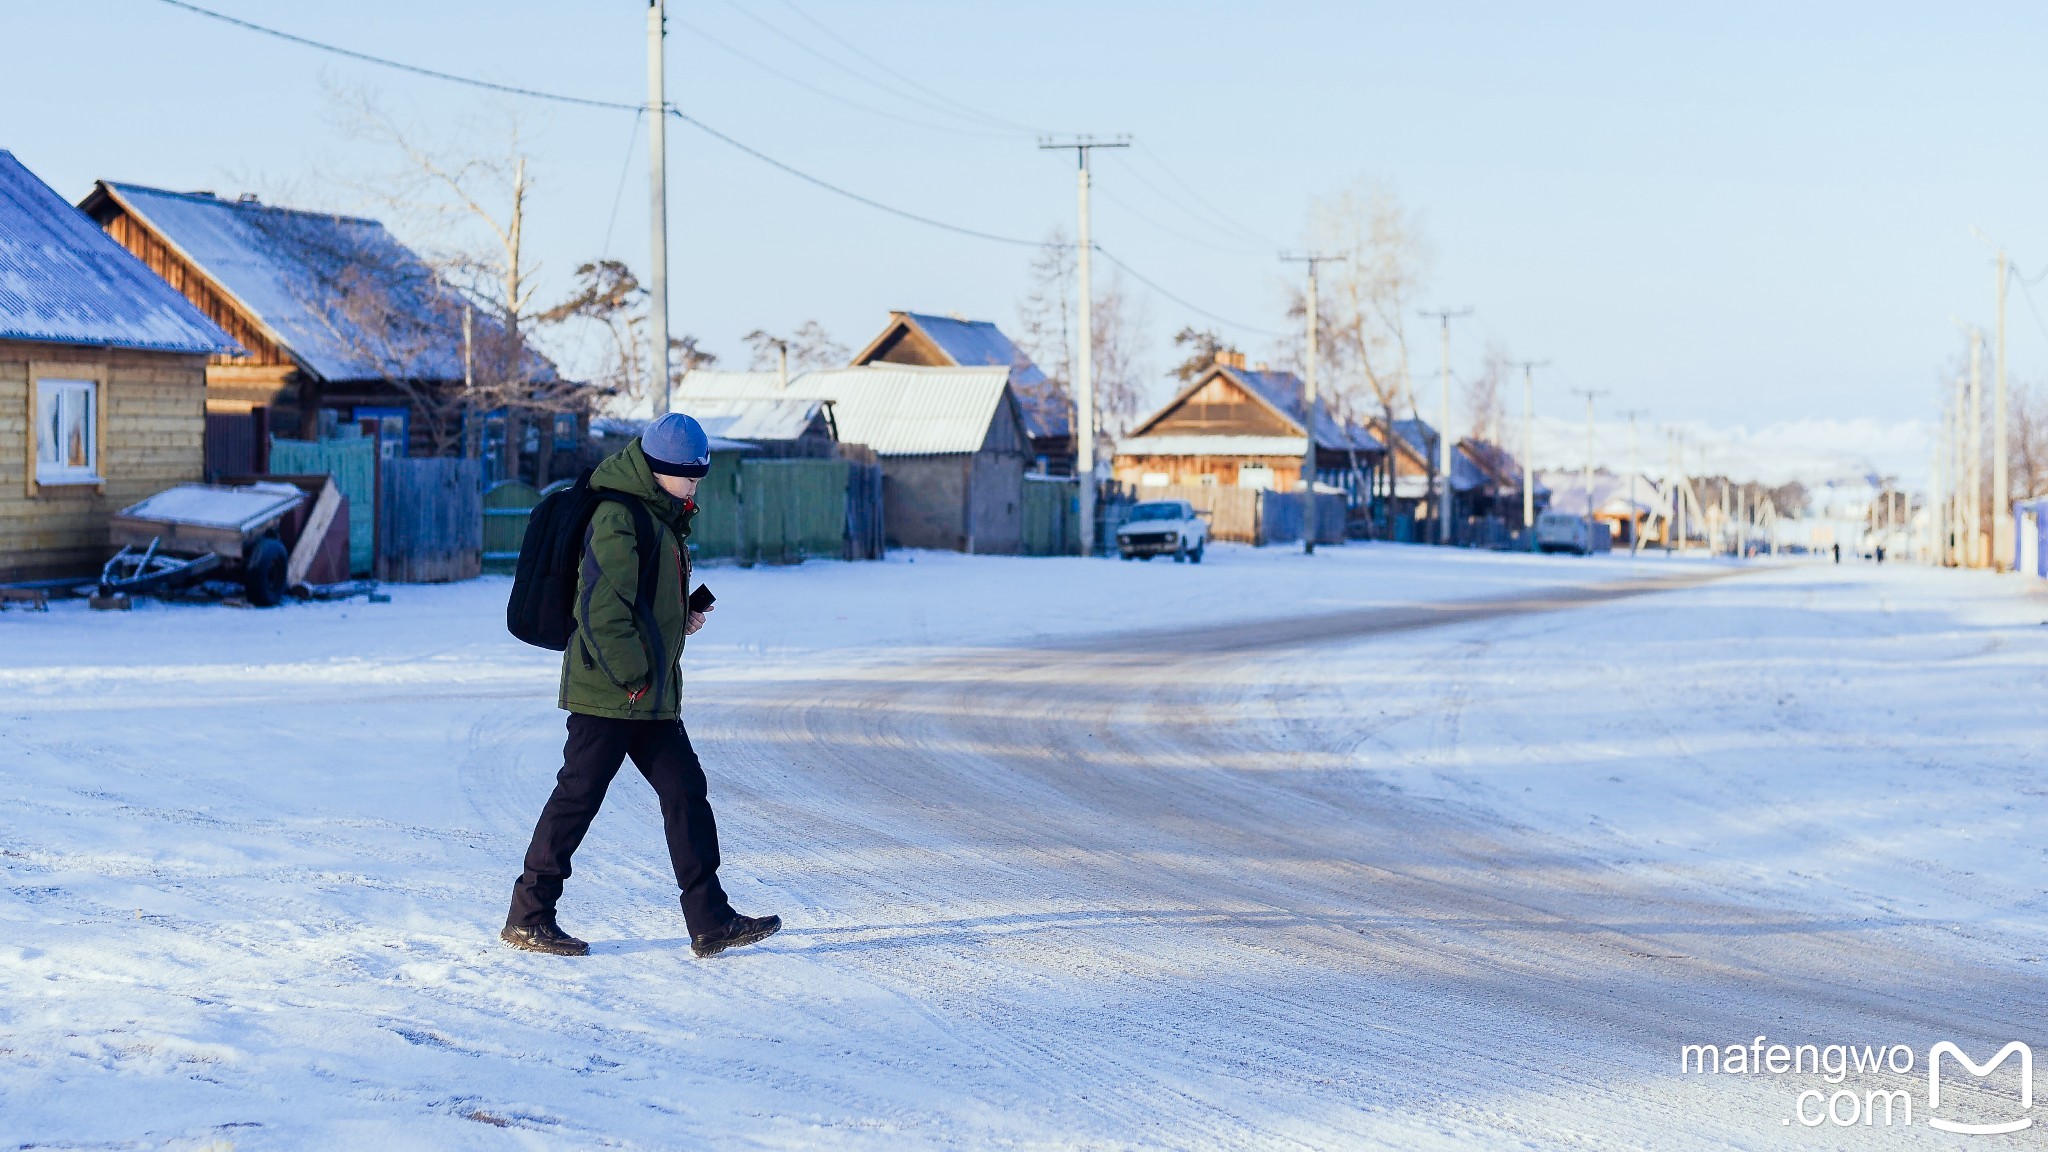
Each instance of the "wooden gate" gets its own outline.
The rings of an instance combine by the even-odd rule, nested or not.
[[[483,545],[483,517],[480,460],[425,458],[387,460],[382,463],[382,498],[379,517],[378,579],[395,582],[442,582],[474,578],[480,574]]]
[[[316,442],[271,438],[269,448],[269,469],[277,474],[297,475],[330,474],[349,505],[349,566],[351,575],[370,575],[376,570],[377,528],[381,518],[375,441],[355,434],[344,438]]]
[[[482,569],[487,572],[508,574],[514,571],[532,511],[543,494],[523,481],[511,480],[492,485],[482,496]]]

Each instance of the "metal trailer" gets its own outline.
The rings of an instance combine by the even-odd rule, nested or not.
[[[240,582],[251,605],[273,607],[285,597],[291,556],[280,537],[280,522],[308,499],[303,491],[290,483],[261,482],[240,486],[181,484],[120,511],[111,518],[111,539],[120,549],[103,567],[98,590],[101,598],[148,593],[186,586],[204,579],[225,578]]]

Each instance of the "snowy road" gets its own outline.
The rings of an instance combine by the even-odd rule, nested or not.
[[[970,560],[715,575],[729,638],[691,649],[690,725],[710,768],[737,906],[782,913],[791,926],[765,948],[709,964],[688,961],[649,793],[626,775],[580,856],[563,917],[596,951],[579,963],[512,954],[491,938],[560,745],[547,660],[490,635],[503,586],[408,590],[386,609],[152,613],[0,618],[0,790],[14,810],[0,841],[0,1141],[76,1146],[1252,1148],[1925,1146],[1957,1139],[1925,1128],[1788,1124],[1807,1078],[1680,1075],[1681,1044],[1961,1042],[1981,1059],[2006,1039],[2041,1040],[2038,974],[2048,792],[2029,771],[2048,653],[2042,608],[2004,584],[1941,573],[1808,567],[1750,571],[1354,548],[1302,563],[1241,551],[1203,569]],[[2010,1111],[1997,1084],[1944,1089],[1944,1113]],[[206,651],[145,659],[136,643],[205,637]],[[1064,627],[1019,601],[1057,589]],[[1920,1087],[1924,1070],[1849,1086]],[[773,626],[746,612],[780,601]]]

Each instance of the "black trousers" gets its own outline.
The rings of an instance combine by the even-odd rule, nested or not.
[[[571,712],[568,717],[563,769],[536,825],[513,896],[508,924],[533,926],[551,919],[571,869],[571,858],[584,839],[624,758],[629,756],[659,797],[667,844],[688,929],[694,937],[723,925],[734,915],[716,875],[720,859],[714,815],[708,802],[706,777],[680,720],[616,720]]]

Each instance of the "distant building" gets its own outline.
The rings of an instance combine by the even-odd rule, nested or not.
[[[1618,548],[1646,539],[1664,540],[1669,501],[1660,482],[1640,473],[1635,476],[1632,498],[1630,476],[1599,469],[1592,473],[1591,509],[1594,518],[1610,525],[1611,539]],[[1551,490],[1550,510],[1584,517],[1590,508],[1583,470],[1556,470],[1539,474],[1539,482]]]
[[[687,372],[674,390],[671,405],[677,411],[734,411],[747,402],[824,401],[840,442],[873,450],[884,473],[884,520],[890,546],[982,553],[1017,553],[1023,546],[1023,482],[1031,451],[1024,414],[1009,381],[1008,368],[919,367],[882,363],[802,373],[784,382],[775,372]]]
[[[1291,372],[1247,367],[1242,353],[1220,353],[1216,361],[1123,439],[1114,458],[1115,479],[1136,487],[1205,484],[1288,490],[1299,486],[1308,443],[1308,422],[1304,416],[1304,384]],[[1347,491],[1356,503],[1364,502],[1386,450],[1367,428],[1342,424],[1319,399],[1314,417],[1317,482]]]
[[[102,180],[79,207],[240,343],[240,351],[213,357],[207,367],[207,408],[216,438],[264,433],[318,440],[349,424],[377,440],[384,457],[443,454],[465,433],[480,438],[492,475],[511,476],[521,450],[545,457],[564,440],[574,448],[576,420],[533,431],[521,413],[480,413],[488,427],[463,430],[463,299],[377,220],[264,205],[251,195],[228,201],[208,192],[181,193]],[[472,315],[472,343],[478,348],[503,338],[503,328],[480,310]],[[553,380],[554,366],[528,351],[530,379]]]
[[[0,430],[12,430],[0,438],[0,581],[95,572],[109,554],[109,514],[178,483],[198,481],[203,473],[207,358],[240,351],[232,338],[5,151],[0,149]]]
[[[1023,412],[1036,470],[1071,476],[1075,457],[1071,398],[992,322],[895,310],[884,330],[851,360],[854,366],[884,363],[948,367],[1004,366],[1009,372],[1009,382]]]

